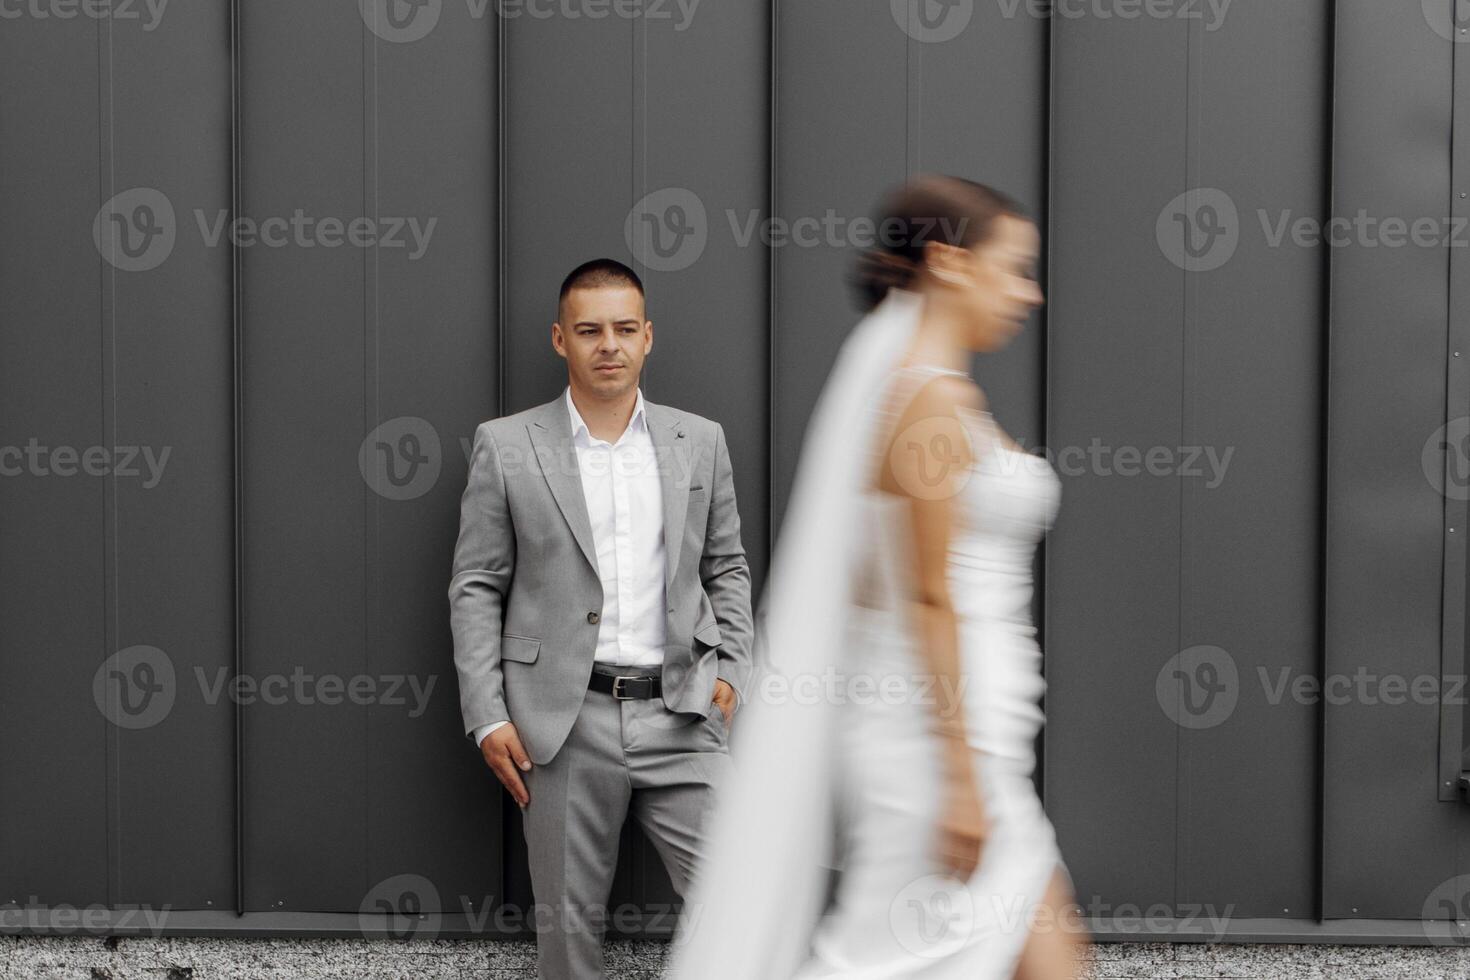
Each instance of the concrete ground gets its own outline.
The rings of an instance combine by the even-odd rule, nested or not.
[[[535,944],[524,941],[449,940],[412,944],[357,939],[111,938],[95,936],[43,937],[0,935],[0,980],[535,980]],[[1257,978],[1263,980],[1465,980],[1470,977],[1470,949],[1455,947],[1106,943],[1095,946],[1087,980],[1120,980],[1124,978]],[[611,941],[608,945],[608,980],[657,980],[664,945],[652,942]]]

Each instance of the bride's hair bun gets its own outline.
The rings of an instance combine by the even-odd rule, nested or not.
[[[908,288],[917,272],[917,265],[912,259],[888,250],[881,246],[873,246],[863,251],[858,257],[852,283],[869,308],[875,306],[884,298],[890,288]]]
[[[860,252],[849,279],[862,310],[871,310],[884,300],[890,288],[910,288],[923,262],[926,245],[932,241],[970,249],[987,239],[998,216],[1027,217],[1018,202],[983,184],[961,178],[928,174],[917,176],[888,195],[883,203],[881,220],[877,224],[880,242]]]

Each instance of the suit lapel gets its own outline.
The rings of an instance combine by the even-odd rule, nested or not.
[[[672,582],[679,562],[689,495],[689,482],[685,474],[690,467],[691,456],[689,442],[675,412],[650,402],[645,395],[644,404],[655,453],[662,492],[662,502],[666,559],[666,583]]]
[[[537,416],[527,427],[550,491],[591,568],[599,572],[595,547],[564,394],[543,405]],[[666,582],[672,581],[679,561],[689,494],[688,472],[692,461],[689,441],[675,413],[644,397],[644,406],[661,485],[666,559]]]
[[[565,405],[564,394],[543,405],[536,419],[527,426],[543,474],[554,498],[581,549],[594,572],[598,571],[595,548],[578,462],[571,434],[570,418]]]

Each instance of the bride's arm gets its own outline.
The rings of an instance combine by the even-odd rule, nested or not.
[[[967,743],[957,621],[948,581],[949,549],[956,511],[955,500],[970,477],[973,458],[968,436],[956,408],[981,408],[980,390],[968,379],[943,374],[924,383],[898,420],[888,450],[882,488],[907,498],[911,586],[908,602],[908,621],[917,634],[918,648],[934,683],[917,688],[933,691],[935,750],[941,754],[946,790],[939,831],[942,861],[959,877],[968,878],[978,864],[985,823],[980,791],[975,781],[973,751]]]

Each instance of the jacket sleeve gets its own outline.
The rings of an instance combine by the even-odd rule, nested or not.
[[[453,556],[452,576],[448,591],[455,666],[458,678],[463,727],[471,741],[476,728],[509,719],[504,697],[500,650],[504,611],[515,566],[516,548],[499,448],[489,421],[476,429],[467,484],[461,500],[459,532]]]
[[[715,466],[704,548],[700,564],[701,581],[710,600],[720,629],[721,642],[717,651],[718,661],[717,676],[731,684],[741,702],[748,698],[747,685],[751,676],[753,627],[750,574],[741,536],[732,470],[722,426],[716,425]]]

